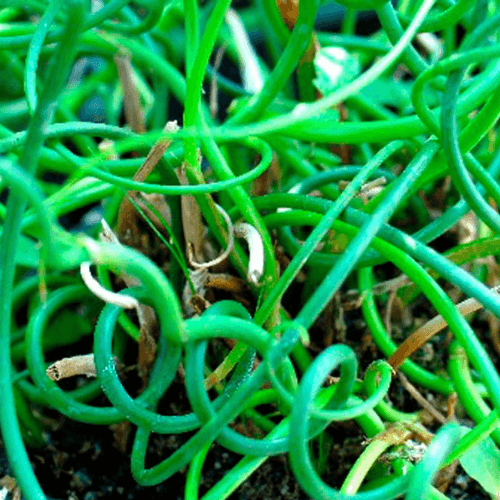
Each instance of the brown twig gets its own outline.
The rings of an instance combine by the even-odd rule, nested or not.
[[[435,407],[428,402],[411,382],[398,370],[397,374],[403,386],[418,403],[439,422],[444,425],[447,421],[447,418],[442,415]]]

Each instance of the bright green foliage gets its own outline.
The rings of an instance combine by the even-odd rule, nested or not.
[[[451,299],[450,289],[476,300],[488,313],[500,318],[498,294],[493,289],[500,247],[498,121],[500,114],[500,11],[497,2],[481,0],[418,1],[338,0],[348,10],[321,0],[301,0],[298,17],[279,9],[275,0],[254,0],[244,9],[229,0],[109,1],[92,13],[86,0],[28,1],[0,7],[0,182],[3,190],[0,206],[0,422],[4,450],[26,500],[47,500],[25,446],[44,446],[44,424],[37,417],[47,407],[71,419],[99,426],[127,422],[134,429],[130,471],[140,485],[156,485],[188,468],[184,500],[196,500],[212,442],[243,457],[204,495],[203,500],[224,500],[270,457],[286,453],[298,484],[311,499],[336,500],[443,499],[431,483],[440,468],[456,460],[490,495],[498,494],[500,376],[491,356],[499,341],[479,314],[473,328]],[[434,412],[442,426],[431,437],[420,411],[409,413],[389,398],[389,389],[400,383],[385,360],[398,350],[400,341],[431,315],[439,313],[454,341],[435,336],[426,340],[435,355],[407,357],[399,368],[424,396],[436,393],[449,400],[449,411],[476,424],[468,431]],[[56,348],[69,350],[84,338],[91,339],[97,377],[68,392],[45,372]],[[333,423],[352,420],[369,439],[340,488],[322,473],[335,467]],[[129,395],[115,363],[143,348],[147,329],[152,307],[158,323],[157,351],[142,392]],[[208,261],[234,242],[223,276],[209,277],[246,290],[206,293],[206,275],[191,257],[182,224],[199,230]],[[168,416],[156,410],[181,367],[190,411]],[[122,245],[99,240],[99,224],[85,225],[98,212],[114,229],[122,223],[125,198],[138,222],[122,234]],[[150,434],[189,434],[177,451],[154,462],[148,456]],[[131,315],[94,284],[94,293],[81,283],[79,268],[94,263],[100,286],[124,295],[119,303],[138,312]],[[337,33],[321,31],[320,12],[346,12]],[[150,160],[149,151],[158,140],[170,144],[146,179],[138,177]],[[370,21],[381,29],[367,36],[358,34],[357,10],[374,9]],[[411,317],[406,323],[389,312],[404,305]],[[185,209],[194,199],[202,211],[201,222]],[[248,424],[256,433],[237,433],[233,422]],[[95,397],[105,392],[109,405],[95,404]],[[341,305],[353,307],[344,326]],[[231,351],[221,339],[238,341]]]
[[[460,458],[460,464],[469,476],[474,479],[494,498],[500,491],[500,477],[498,473],[500,469],[500,451],[491,438],[486,438],[468,451]],[[464,434],[470,431],[468,428],[463,427]]]

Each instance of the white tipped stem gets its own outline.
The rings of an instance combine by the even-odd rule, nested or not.
[[[93,276],[90,270],[91,262],[86,261],[81,264],[80,269],[81,275],[84,282],[91,292],[105,302],[113,304],[126,309],[131,309],[135,308],[138,309],[140,305],[138,301],[134,297],[118,294],[105,289]]]
[[[249,249],[249,267],[247,277],[249,281],[258,286],[260,278],[264,275],[264,245],[260,234],[255,227],[246,223],[240,223],[234,227],[236,236],[243,238],[247,241]]]

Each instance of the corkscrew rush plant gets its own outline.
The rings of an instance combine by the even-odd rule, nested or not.
[[[500,3],[496,0],[435,0],[409,1],[361,0],[137,1],[50,1],[0,2],[0,395],[1,443],[12,474],[26,500],[52,499],[51,480],[33,469],[33,450],[46,450],[51,437],[47,414],[98,427],[122,424],[132,428],[129,467],[137,484],[148,487],[181,478],[185,500],[222,500],[229,497],[273,456],[284,455],[303,494],[316,499],[455,499],[456,462],[492,499],[500,494],[500,299],[497,292],[500,247],[498,121],[500,114]],[[213,449],[221,448],[238,457],[214,484],[203,483]],[[352,420],[363,443],[341,468],[342,429]],[[152,436],[175,436],[176,450],[153,460],[149,455]],[[54,370],[64,364],[80,382],[63,384]],[[165,412],[165,401],[181,391],[182,410]],[[358,13],[368,9],[372,28],[365,34]],[[141,387],[130,381],[134,372]]]

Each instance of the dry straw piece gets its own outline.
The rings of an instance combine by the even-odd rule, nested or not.
[[[56,381],[74,376],[84,375],[88,377],[96,377],[97,375],[94,359],[94,354],[87,354],[64,358],[52,364],[47,368],[46,373],[50,379]]]

